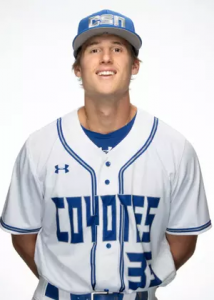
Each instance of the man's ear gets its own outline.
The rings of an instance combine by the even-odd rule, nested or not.
[[[140,64],[139,60],[135,59],[132,64],[132,75],[134,75],[138,74],[140,66]]]
[[[76,66],[74,69],[74,74],[75,72],[76,77],[81,78],[81,67],[80,66]]]

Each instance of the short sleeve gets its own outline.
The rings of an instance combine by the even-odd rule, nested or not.
[[[168,224],[167,233],[171,234],[184,235],[196,235],[201,233],[211,228],[211,222],[209,214],[208,207],[204,185],[199,161],[196,153],[192,145],[185,139],[185,144],[181,160],[176,174],[171,183],[171,203],[169,220]]]
[[[2,229],[10,233],[15,234],[29,234],[38,233],[41,228],[42,224],[42,208],[43,190],[41,181],[37,178],[34,165],[29,153],[28,139],[21,149],[17,157],[13,168],[11,180],[2,214],[0,221],[0,225]]]

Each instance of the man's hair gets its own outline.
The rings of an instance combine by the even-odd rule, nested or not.
[[[87,46],[87,42],[86,42],[77,50],[77,54],[74,62],[72,66],[72,70],[75,70],[75,68],[80,66],[80,63],[81,57]],[[127,46],[131,56],[132,60],[132,64],[137,60],[140,64],[142,61],[138,58],[135,48],[128,42],[127,41]],[[79,78],[79,81],[81,81],[81,78]],[[130,79],[133,80],[133,78]]]

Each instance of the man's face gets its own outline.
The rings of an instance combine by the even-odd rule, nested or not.
[[[131,77],[131,75],[137,74],[139,69],[139,62],[133,62],[128,44],[124,39],[114,35],[104,34],[106,35],[97,36],[93,37],[86,42],[81,56],[80,67],[75,72],[76,76],[81,77],[84,90],[87,95],[92,97],[97,96],[103,97],[107,96],[123,94],[128,91]]]

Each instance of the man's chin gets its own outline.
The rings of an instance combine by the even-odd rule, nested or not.
[[[110,88],[101,88],[95,92],[97,92],[97,94],[108,97],[108,96],[110,97],[117,94],[119,94],[122,92],[117,88],[118,89]]]
[[[102,98],[111,99],[117,97],[119,97],[125,94],[125,91],[121,89],[121,90],[117,88],[118,89],[113,89],[101,88],[87,93],[85,94],[91,98],[99,98],[104,99]]]

